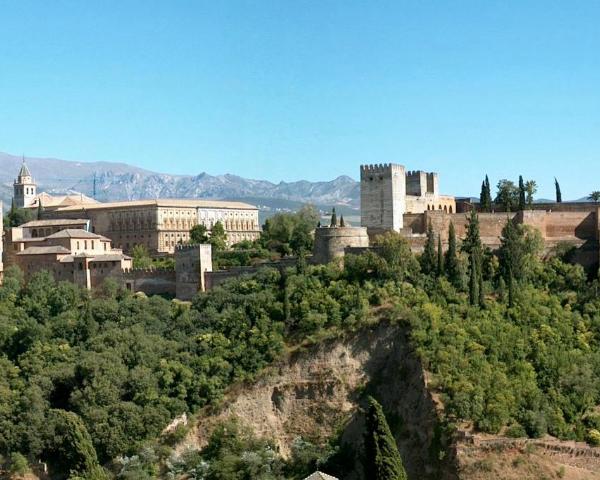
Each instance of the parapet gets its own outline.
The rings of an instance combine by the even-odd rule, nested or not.
[[[361,180],[365,180],[369,177],[375,175],[379,175],[387,177],[391,177],[393,173],[398,172],[404,173],[406,168],[402,165],[391,163],[385,163],[383,164],[376,164],[362,165],[360,166]]]
[[[175,250],[179,251],[183,251],[196,250],[200,247],[209,244],[203,244],[197,243],[199,244],[178,244],[175,246]]]

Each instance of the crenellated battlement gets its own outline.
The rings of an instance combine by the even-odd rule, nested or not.
[[[398,164],[390,163],[386,163],[382,164],[377,164],[361,165],[360,168],[361,176],[361,180],[367,180],[376,175],[385,177],[386,178],[390,178],[393,173],[404,173],[404,166]]]
[[[196,244],[179,244],[175,246],[175,250],[181,251],[192,250],[196,250],[203,245],[208,245],[206,244],[194,243]]]

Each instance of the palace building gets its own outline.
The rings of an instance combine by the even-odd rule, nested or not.
[[[256,240],[260,235],[258,208],[248,203],[214,200],[178,199],[167,199],[124,201],[102,203],[80,194],[55,196],[45,193],[37,194],[37,186],[24,162],[14,185],[15,206],[40,210],[41,220],[61,220],[65,219],[89,221],[91,232],[110,238],[116,247],[129,252],[137,245],[143,245],[152,253],[173,253],[177,245],[187,243],[190,238],[190,229],[199,224],[205,225],[209,233],[217,222],[221,222],[227,235],[227,241],[230,245],[246,240]]]

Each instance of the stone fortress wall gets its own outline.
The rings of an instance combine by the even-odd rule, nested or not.
[[[402,165],[388,164],[381,164],[377,165],[364,165],[360,167],[361,226],[368,228],[388,229],[398,231],[403,228],[402,217],[406,209],[406,178],[405,169]]]
[[[312,263],[322,264],[330,262],[337,258],[344,256],[344,252],[346,248],[361,247],[369,247],[369,238],[367,232],[367,228],[362,227],[340,226],[332,226],[330,227],[322,227],[316,228],[314,235],[314,245]]]

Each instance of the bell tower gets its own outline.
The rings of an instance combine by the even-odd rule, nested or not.
[[[22,165],[17,178],[14,182],[13,187],[13,196],[15,207],[22,208],[30,206],[35,198],[37,193],[37,186],[33,179],[23,157]]]

